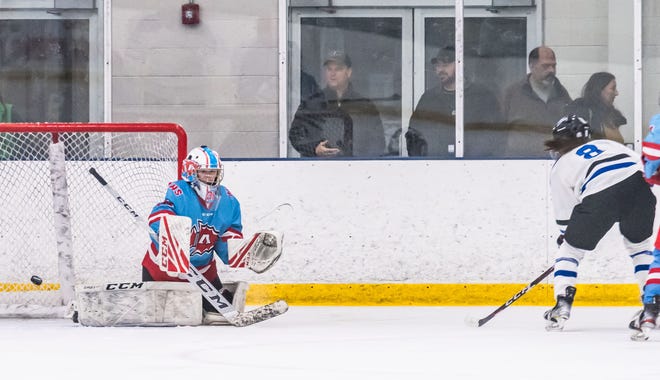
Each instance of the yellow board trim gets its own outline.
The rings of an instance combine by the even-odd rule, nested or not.
[[[304,284],[251,284],[247,296],[247,304],[254,305],[269,303],[284,298],[290,305],[309,306],[490,306],[501,305],[523,289],[528,284],[405,284],[395,283],[373,284],[335,284],[308,283]],[[639,290],[637,284],[578,284],[575,306],[641,306]],[[553,285],[539,284],[516,301],[515,305],[526,306],[546,306],[554,304]],[[60,284],[45,283],[39,286],[29,283],[0,283],[0,292],[39,291],[50,291],[59,290]]]
[[[38,286],[34,284],[30,283],[0,283],[0,292],[14,292],[37,291],[54,291],[60,289],[60,284],[44,283]]]
[[[251,284],[248,292],[247,303],[252,305],[270,303],[282,298],[291,305],[310,306],[470,306],[501,305],[523,289],[528,284],[403,284],[391,283],[389,284]],[[636,284],[578,284],[575,306],[641,306],[639,289]],[[538,306],[554,305],[553,285],[539,284],[516,301],[515,305]]]

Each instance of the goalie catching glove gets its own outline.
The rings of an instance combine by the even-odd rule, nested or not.
[[[236,239],[232,239],[228,240],[230,254],[228,263],[231,268],[247,268],[259,274],[265,272],[275,264],[282,254],[282,248],[283,234],[278,231],[261,231],[256,233],[249,239],[244,240]]]

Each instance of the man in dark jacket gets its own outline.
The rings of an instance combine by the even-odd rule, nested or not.
[[[456,134],[455,129],[455,79],[455,51],[452,45],[441,49],[436,57],[431,60],[440,83],[424,92],[411,117],[406,139],[409,156],[455,157]],[[477,83],[466,81],[464,88],[464,157],[499,157],[502,146],[501,115],[497,99],[493,92],[486,87]]]
[[[289,133],[289,138],[292,145],[303,157],[331,157],[336,156],[377,157],[383,155],[385,148],[385,135],[379,112],[372,102],[355,91],[352,86],[350,80],[352,74],[351,61],[348,55],[342,52],[334,51],[324,60],[325,76],[327,84],[325,88],[302,101],[294,117]]]
[[[556,77],[556,60],[554,51],[547,46],[541,46],[534,49],[529,53],[528,62],[530,73],[522,80],[513,84],[506,90],[503,102],[503,112],[508,132],[508,139],[506,155],[512,157],[549,157],[544,148],[544,141],[550,138],[554,126],[563,115],[564,107],[572,101],[570,96],[565,88]]]

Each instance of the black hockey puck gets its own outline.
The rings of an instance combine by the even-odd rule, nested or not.
[[[31,275],[30,281],[34,284],[38,286],[42,284],[43,280],[38,276],[37,275],[33,275],[32,277]]]

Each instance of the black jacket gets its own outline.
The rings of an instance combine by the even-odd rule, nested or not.
[[[590,124],[592,139],[603,139],[607,138],[605,128],[614,128],[618,129],[621,125],[627,124],[627,120],[620,111],[613,107],[608,107],[602,103],[592,104],[583,98],[578,98],[566,107],[564,111],[565,115],[572,115],[574,114],[583,118]]]
[[[455,146],[455,92],[445,90],[441,85],[429,89],[422,96],[410,119],[409,130],[406,136],[409,156],[456,157],[454,152]],[[502,150],[504,135],[501,123],[502,119],[498,101],[494,93],[484,86],[476,84],[469,84],[464,89],[464,157],[498,157]]]
[[[377,157],[384,154],[385,146],[385,135],[379,112],[372,101],[355,92],[350,85],[342,99],[337,98],[335,91],[326,88],[312,95],[301,103],[294,117],[289,133],[289,138],[292,145],[303,157],[315,157],[315,147],[323,140],[329,140],[328,146],[341,148],[343,156],[366,157]]]

